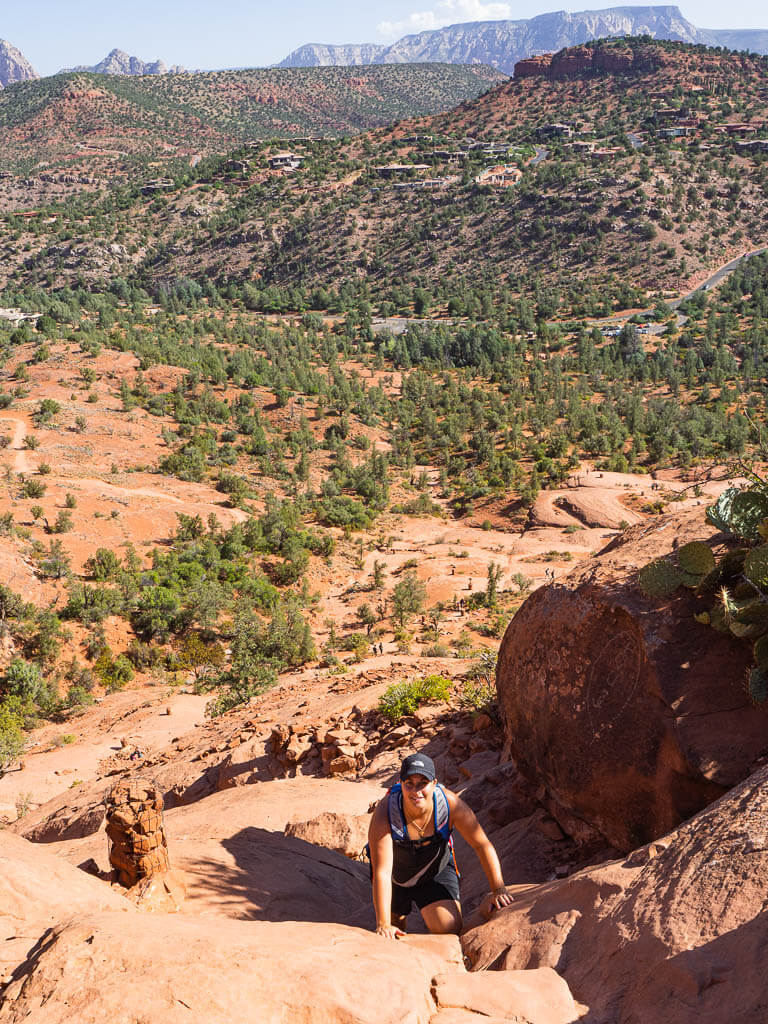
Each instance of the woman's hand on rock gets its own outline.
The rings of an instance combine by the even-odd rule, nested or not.
[[[504,907],[509,906],[513,903],[513,897],[505,890],[495,890],[487,895],[483,901],[480,909],[483,916],[490,917],[495,911]]]
[[[376,926],[376,934],[389,939],[398,939],[406,934],[399,928],[390,924],[381,924]]]

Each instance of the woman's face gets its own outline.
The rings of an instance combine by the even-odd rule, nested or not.
[[[417,774],[407,777],[402,783],[402,791],[405,802],[416,812],[423,812],[431,803],[435,782],[422,775]]]

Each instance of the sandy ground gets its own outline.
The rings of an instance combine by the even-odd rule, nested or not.
[[[208,698],[164,689],[156,690],[127,691],[105,696],[97,706],[86,710],[83,715],[64,723],[47,725],[35,731],[24,757],[24,768],[9,771],[0,777],[0,809],[18,805],[27,809],[46,802],[66,789],[99,776],[99,763],[121,749],[123,738],[146,754],[164,747],[175,737],[187,732],[204,719],[204,708]]]

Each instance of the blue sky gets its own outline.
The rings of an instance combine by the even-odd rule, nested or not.
[[[19,48],[40,75],[50,75],[66,66],[97,63],[115,46],[145,60],[161,58],[169,64],[180,64],[190,69],[263,66],[275,63],[304,42],[391,42],[402,34],[459,22],[503,18],[526,18],[561,8],[573,11],[618,6],[600,2],[548,3],[544,0],[374,0],[332,0],[325,4],[296,0],[276,4],[271,0],[131,0],[24,0],[2,0],[0,7],[0,36]],[[734,0],[725,8],[714,0],[694,0],[679,5],[685,17],[702,28],[768,28],[768,12],[759,0]]]

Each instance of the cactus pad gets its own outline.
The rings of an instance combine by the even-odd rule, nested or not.
[[[715,569],[715,557],[710,547],[705,542],[693,541],[682,546],[678,551],[678,565],[684,573],[700,577],[704,577]]]
[[[768,670],[768,635],[765,635],[756,640],[753,650],[755,661],[758,667],[764,670]]]
[[[761,625],[768,630],[768,603],[761,601],[752,600],[748,602],[740,602],[740,607],[735,616],[736,620],[742,623]]]
[[[756,703],[764,703],[768,697],[768,677],[760,667],[754,667],[750,673],[747,687],[750,698]]]
[[[743,539],[752,541],[760,539],[759,528],[768,517],[768,496],[756,491],[749,490],[740,492],[734,496],[730,511],[730,530]]]
[[[729,631],[727,620],[721,604],[717,603],[710,609],[710,624],[715,630],[721,633],[728,633]]]
[[[736,615],[741,608],[727,587],[722,587],[719,593],[719,605],[725,618],[726,622]]]
[[[745,623],[735,620],[731,620],[728,625],[731,633],[738,639],[755,639],[762,636],[765,631],[765,625],[760,623]]]
[[[638,583],[642,591],[648,596],[654,598],[661,598],[670,596],[683,583],[683,574],[670,562],[664,559],[658,559],[653,561],[640,570],[638,578]]]
[[[744,564],[744,572],[750,582],[760,589],[768,588],[768,545],[762,545],[746,553]]]
[[[736,487],[729,487],[722,493],[714,504],[706,509],[706,517],[709,522],[720,530],[728,533],[732,532],[730,523],[731,513],[731,508],[734,498],[740,493]]]

